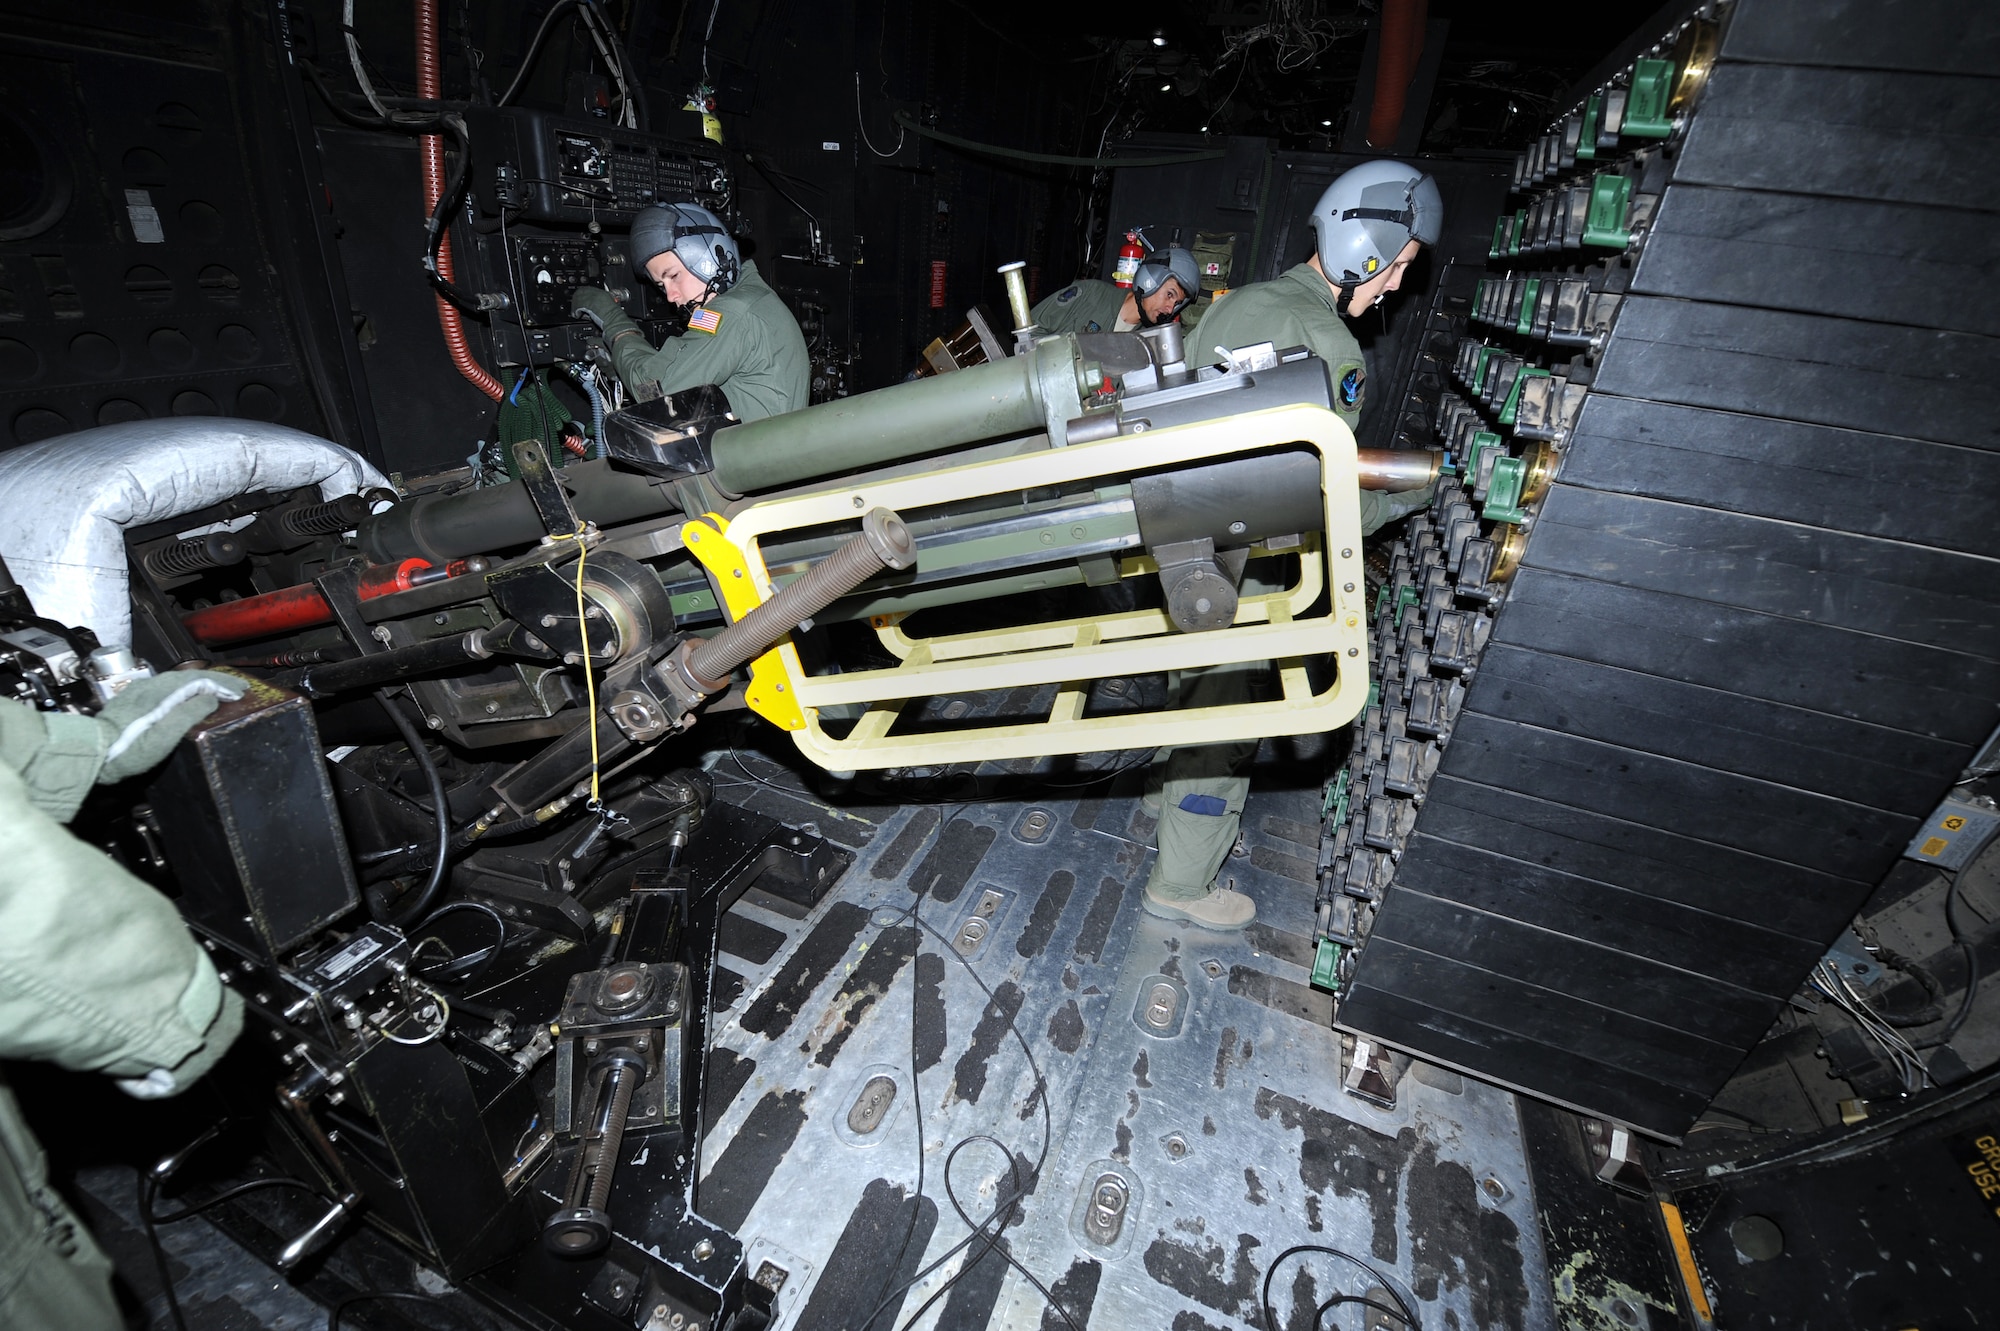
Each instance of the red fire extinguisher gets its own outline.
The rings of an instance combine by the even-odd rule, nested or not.
[[[1113,281],[1118,287],[1130,289],[1133,285],[1135,274],[1146,252],[1136,230],[1125,233],[1125,243],[1118,249]]]

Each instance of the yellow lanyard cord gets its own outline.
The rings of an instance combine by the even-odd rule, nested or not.
[[[559,538],[576,540],[578,547],[575,582],[576,606],[581,644],[582,667],[586,685],[591,760],[589,807],[594,810],[601,808],[599,787],[600,769],[599,739],[596,732],[597,718],[597,705],[591,646],[588,631],[587,606],[585,594],[586,546],[584,539],[587,528],[580,525],[576,532]]]

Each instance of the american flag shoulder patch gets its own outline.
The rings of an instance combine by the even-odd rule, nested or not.
[[[713,335],[719,331],[723,316],[721,312],[704,307],[694,311],[689,318],[690,329]]]

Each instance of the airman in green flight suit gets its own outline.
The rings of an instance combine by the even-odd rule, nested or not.
[[[1239,288],[1208,309],[1188,350],[1190,365],[1225,359],[1232,350],[1269,342],[1277,351],[1303,345],[1327,363],[1336,412],[1352,426],[1358,421],[1365,396],[1366,370],[1360,347],[1340,317],[1358,317],[1398,287],[1422,245],[1435,244],[1441,233],[1443,207],[1434,179],[1415,168],[1385,159],[1347,171],[1325,191],[1312,213],[1317,252],[1273,281]],[[1150,913],[1218,930],[1241,929],[1255,917],[1255,904],[1247,895],[1218,886],[1216,875],[1236,839],[1249,781],[1244,772],[1257,751],[1255,741],[1175,749],[1166,761],[1156,842],[1158,853],[1145,889],[1144,906]],[[1258,663],[1184,672],[1179,684],[1181,706],[1214,706],[1250,700],[1268,685],[1268,670]],[[1391,495],[1362,490],[1360,516],[1363,535],[1429,502],[1431,490]]]
[[[656,204],[640,212],[631,231],[631,261],[664,291],[670,302],[691,308],[687,331],[656,349],[604,288],[578,287],[571,308],[598,323],[620,380],[628,392],[644,398],[710,384],[720,388],[736,416],[750,422],[809,405],[810,358],[800,327],[783,301],[761,278],[754,262],[742,261],[736,243],[714,214],[695,204]]]
[[[159,764],[188,729],[246,688],[245,680],[221,673],[185,671],[134,681],[95,716],[39,711],[13,699],[0,700],[0,944],[0,1058],[47,1060],[76,1071],[106,1073],[141,1100],[177,1094],[203,1075],[241,1032],[241,998],[224,986],[169,899],[63,828],[94,784],[121,781]],[[112,1264],[50,1183],[45,1158],[10,1089],[0,1080],[0,1326],[13,1331],[125,1331],[111,1286]]]
[[[1130,290],[1099,279],[1083,279],[1040,301],[1030,313],[1035,323],[1046,333],[1098,333],[1127,332],[1175,321],[1199,289],[1199,277],[1193,253],[1177,245],[1149,254],[1138,267]]]

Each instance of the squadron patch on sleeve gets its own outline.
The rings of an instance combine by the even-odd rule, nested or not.
[[[1078,297],[1081,293],[1081,285],[1071,285],[1056,295],[1057,304],[1066,304]]]
[[[1340,378],[1338,389],[1339,405],[1344,409],[1352,410],[1358,407],[1362,400],[1365,388],[1365,374],[1360,366],[1350,366]]]

